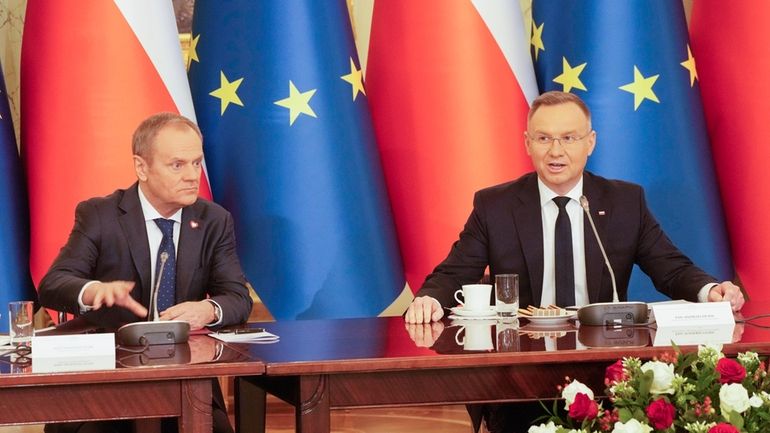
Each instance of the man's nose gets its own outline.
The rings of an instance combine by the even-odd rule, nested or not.
[[[183,171],[183,180],[199,180],[201,173],[201,168],[192,164],[185,167]]]

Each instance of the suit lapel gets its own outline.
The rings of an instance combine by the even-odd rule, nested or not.
[[[543,273],[543,262],[544,258],[543,245],[542,216],[537,181],[537,177],[534,175],[529,177],[517,195],[518,203],[514,204],[513,214],[524,256],[530,281],[533,305],[540,305],[542,293]]]
[[[602,285],[602,278],[606,268],[600,248],[592,229],[588,218],[584,218],[584,228],[586,271],[587,286],[589,298],[589,302],[593,303],[598,302],[609,301],[601,298]],[[589,201],[591,214],[602,242],[607,239],[606,230],[607,222],[611,215],[609,215],[609,204],[594,181],[592,176],[587,172],[584,176],[584,195]]]
[[[195,271],[199,266],[199,258],[205,230],[204,223],[198,211],[197,201],[196,203],[183,209],[180,231],[179,244],[177,250],[177,269],[176,298],[177,302],[192,299],[189,292],[191,281]]]
[[[149,305],[150,287],[150,253],[146,230],[146,225],[138,195],[136,183],[125,192],[118,205],[123,213],[119,218],[119,223],[126,239],[136,272],[139,276],[141,285],[139,293],[141,294],[141,301],[144,306]]]

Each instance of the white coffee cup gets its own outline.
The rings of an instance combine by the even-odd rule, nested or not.
[[[463,285],[461,290],[457,290],[454,295],[455,300],[462,305],[463,309],[467,311],[477,311],[481,313],[486,312],[491,307],[491,295],[492,285],[488,284],[466,284],[468,285]],[[462,294],[463,300],[460,300],[459,295]]]
[[[479,322],[481,323],[469,323],[459,328],[455,335],[455,340],[458,345],[463,347],[464,350],[490,350],[494,348],[491,330],[492,323]],[[464,330],[464,336],[460,336]]]

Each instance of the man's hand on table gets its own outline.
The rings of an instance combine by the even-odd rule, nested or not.
[[[708,294],[708,301],[710,302],[729,301],[733,311],[739,311],[743,306],[745,302],[744,296],[740,288],[731,282],[729,281],[724,281],[711,288]]]
[[[416,297],[409,306],[404,316],[406,323],[420,324],[423,323],[437,322],[443,317],[444,313],[439,303],[434,298],[427,296],[422,296],[420,297]]]

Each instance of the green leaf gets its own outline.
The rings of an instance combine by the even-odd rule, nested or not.
[[[742,416],[739,413],[732,411],[730,412],[729,413],[729,423],[736,427],[737,429],[742,430],[744,425],[744,421]]]
[[[631,411],[627,408],[620,408],[618,412],[619,420],[624,423],[628,421],[633,418]]]
[[[648,399],[652,383],[654,378],[654,373],[649,370],[639,376],[638,393],[640,398],[644,400]]]

